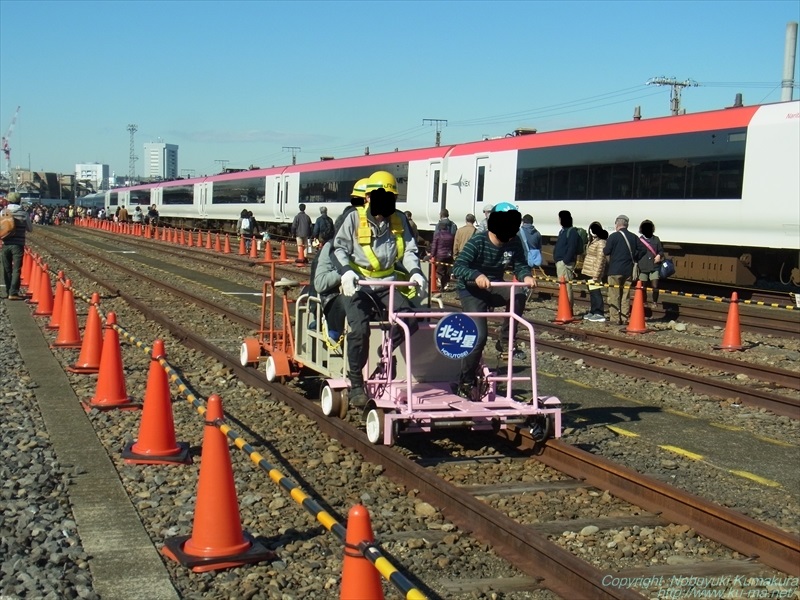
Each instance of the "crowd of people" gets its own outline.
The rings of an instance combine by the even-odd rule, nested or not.
[[[527,298],[521,288],[493,287],[491,283],[503,281],[508,272],[530,287],[536,286],[535,269],[541,266],[542,235],[534,225],[532,214],[522,215],[515,205],[505,202],[484,205],[482,222],[469,213],[460,228],[443,208],[426,257],[412,213],[397,210],[397,183],[393,175],[383,170],[355,183],[350,204],[334,224],[323,205],[315,221],[306,212],[306,205],[302,203],[291,225],[291,234],[309,255],[318,249],[312,263],[310,290],[321,298],[329,338],[336,343],[346,330],[350,404],[362,407],[366,402],[363,370],[368,358],[370,322],[389,306],[389,293],[393,293],[395,310],[416,309],[427,295],[428,283],[420,265],[423,258],[435,262],[441,291],[456,291],[465,312],[479,313],[510,306],[511,293],[515,294],[514,311],[521,316]],[[594,323],[607,321],[603,291],[607,284],[608,320],[622,324],[630,317],[629,284],[638,280],[652,289],[653,304],[658,301],[659,265],[667,256],[650,220],[641,222],[639,236],[629,231],[629,217],[619,214],[610,233],[597,221],[590,223],[587,232],[574,226],[571,213],[564,209],[558,213],[561,226],[552,253],[558,279],[565,279],[569,303],[573,303],[573,285],[580,272],[589,290],[590,308],[583,318]],[[9,300],[20,299],[19,280],[26,233],[32,231],[32,224],[69,223],[82,216],[131,223],[158,224],[159,214],[154,204],[145,211],[140,207],[119,207],[113,212],[83,207],[34,205],[23,210],[18,194],[11,193],[2,203],[2,210],[15,217],[14,233],[3,240],[2,259],[5,286]],[[474,317],[478,332],[474,350],[462,360],[459,379],[453,391],[470,399],[488,335],[486,318]],[[247,242],[247,251],[264,230],[248,209],[242,210],[235,229]],[[506,343],[517,338],[510,319],[505,320],[495,346],[498,352],[506,352],[523,361],[526,354],[515,345],[506,348]],[[376,283],[400,279],[410,281],[415,287],[391,289]],[[396,326],[392,332],[393,345],[402,344],[404,331]],[[412,318],[407,325],[412,336],[419,326]]]

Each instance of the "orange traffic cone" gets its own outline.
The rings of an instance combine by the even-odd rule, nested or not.
[[[288,261],[288,259],[285,240],[281,240],[279,259],[281,261]]]
[[[228,254],[232,252],[230,244],[230,239],[228,234],[225,234],[225,239],[224,244],[223,253]]]
[[[110,312],[107,317],[98,377],[95,394],[88,402],[87,408],[110,409],[120,408],[125,409],[136,409],[140,406],[133,402],[128,395],[124,376],[121,352],[118,333],[114,326],[116,325],[116,316],[114,312]]]
[[[184,231],[185,230],[181,229],[179,234],[178,241],[179,245],[185,245],[185,240]]]
[[[219,253],[222,251],[219,233],[215,233],[215,241],[214,250]]]
[[[257,259],[258,253],[257,255],[258,249],[255,239],[251,239],[250,247],[249,258],[253,259]]]
[[[246,253],[245,241],[243,236],[239,236],[239,247],[238,254],[242,256],[244,256]]]
[[[30,304],[38,304],[39,298],[39,290],[38,288],[41,277],[41,265],[36,261],[32,266],[30,283],[26,295],[28,298],[27,302]]]
[[[562,276],[559,283],[559,292],[557,316],[554,322],[558,324],[564,324],[573,322],[574,320],[572,309],[568,296],[566,278]]]
[[[70,372],[83,374],[96,373],[99,371],[102,352],[103,340],[102,323],[97,308],[100,302],[99,294],[93,293],[90,304],[86,321],[83,341],[80,354],[76,362],[67,368]]]
[[[211,232],[207,230],[206,237],[205,249],[209,250],[212,249],[212,243]]]
[[[430,296],[439,292],[438,285],[437,267],[435,259],[431,258],[430,261],[430,265],[429,280],[430,288],[429,290]]]
[[[192,532],[191,536],[182,536],[167,539],[161,553],[197,573],[233,567],[272,559],[275,555],[250,536],[243,533],[226,435],[215,424],[224,418],[221,400],[217,394],[208,398],[206,411],[200,470]]]
[[[54,299],[49,274],[48,265],[44,264],[41,271],[39,287],[39,301],[36,309],[33,313],[34,316],[49,316],[53,314]]]
[[[23,255],[23,264],[21,272],[20,281],[20,285],[22,288],[26,288],[29,286],[31,273],[32,262],[32,258],[30,252],[26,250]]]
[[[739,316],[738,301],[738,292],[733,292],[731,297],[728,315],[721,345],[714,348],[729,351],[742,350],[743,348],[741,337],[741,332]]]
[[[193,233],[190,229],[188,232],[187,242],[187,246],[189,247],[193,247]]]
[[[648,330],[645,321],[644,297],[645,293],[641,281],[637,281],[635,288],[634,299],[630,314],[629,322],[626,329],[626,333],[635,334],[646,333]]]
[[[49,330],[55,330],[59,329],[60,316],[63,302],[64,287],[63,278],[64,276],[63,271],[59,271],[56,278],[56,289],[53,304],[53,311],[50,319],[45,328]]]
[[[374,538],[368,510],[361,504],[357,504],[350,509],[348,516],[343,564],[342,579],[340,593],[340,600],[380,600],[384,598],[380,575],[376,568],[368,559],[364,557],[361,548],[361,544],[370,544],[374,542]]]
[[[71,287],[71,280],[67,280],[65,286],[62,303],[60,317],[60,323],[56,339],[51,346],[51,348],[77,348],[81,346],[81,339],[78,327],[78,323],[77,314],[74,302],[74,296]]]
[[[298,250],[298,256],[295,262],[298,264],[303,264],[308,262],[305,256],[305,248],[304,244],[299,244],[297,248]]]
[[[270,242],[266,242],[265,245],[265,252],[263,262],[272,262],[273,260],[272,250]]]
[[[122,452],[122,456],[127,464],[171,464],[178,463],[187,464],[191,462],[188,444],[176,442],[169,384],[167,373],[158,361],[165,357],[164,341],[156,340],[153,345],[147,384],[139,431],[138,440],[127,444]]]

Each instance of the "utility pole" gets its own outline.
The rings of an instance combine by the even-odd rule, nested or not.
[[[231,162],[229,160],[219,159],[214,161],[216,162],[214,163],[219,163],[222,165],[221,169],[221,173],[225,171],[225,165],[229,162]]]
[[[435,146],[440,146],[441,136],[441,125],[447,126],[448,121],[443,119],[423,119],[423,125],[430,124],[436,126]]]
[[[681,92],[683,87],[698,87],[700,84],[690,79],[680,82],[674,78],[656,77],[646,82],[646,85],[657,85],[662,86],[666,85],[671,86],[671,95],[670,100],[671,114],[674,115],[684,114],[686,111],[681,109]]]
[[[129,180],[129,184],[132,184],[135,178],[136,164],[137,157],[135,151],[134,135],[138,128],[136,124],[128,124],[127,129],[130,135],[129,158],[129,172],[128,176]]]
[[[295,146],[287,147],[285,146],[281,148],[284,150],[288,150],[292,152],[292,164],[295,165],[296,163],[296,154],[302,149],[299,147],[293,147]]]
[[[187,173],[189,174],[189,178],[192,178],[194,175],[195,170],[193,169],[181,169],[181,174]]]

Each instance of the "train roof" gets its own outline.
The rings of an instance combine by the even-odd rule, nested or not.
[[[449,156],[469,155],[482,152],[495,152],[507,150],[519,150],[580,144],[625,139],[630,139],[706,131],[740,127],[747,127],[755,113],[762,106],[746,106],[698,113],[670,116],[575,128],[460,144],[453,149]]]

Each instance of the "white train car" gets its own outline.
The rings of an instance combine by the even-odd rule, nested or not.
[[[411,211],[421,232],[431,235],[442,209],[448,208],[452,220],[461,225],[469,212],[480,219],[485,205],[509,200],[534,217],[535,224],[545,237],[559,233],[558,211],[571,210],[576,225],[585,227],[597,219],[609,230],[618,214],[629,215],[634,232],[643,219],[652,220],[661,239],[676,256],[712,256],[741,262],[725,266],[737,272],[732,283],[746,283],[742,268],[759,274],[775,270],[774,263],[796,267],[800,250],[800,102],[794,101],[547,132],[461,144],[331,160],[115,189],[106,194],[111,213],[119,205],[156,203],[163,221],[180,226],[199,225],[231,229],[243,209],[251,210],[258,222],[286,227],[304,202],[313,220],[323,205],[334,220],[348,204],[354,182],[378,170],[390,171],[399,183],[398,209]]]

